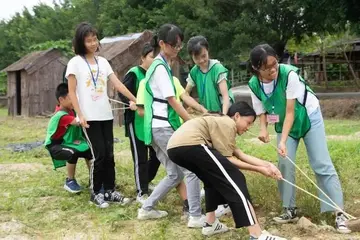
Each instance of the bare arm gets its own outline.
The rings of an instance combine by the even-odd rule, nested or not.
[[[223,101],[222,108],[222,112],[225,116],[226,115],[229,109],[230,105],[230,101],[228,91],[226,80],[226,79],[222,80],[221,80],[219,84],[218,83],[219,87],[220,93],[222,96]]]
[[[194,109],[198,111],[203,113],[207,113],[207,109],[205,108],[201,105],[186,92],[185,92],[180,96],[184,103],[188,106],[189,106]]]
[[[257,166],[262,166],[266,167],[270,165],[270,163],[266,161],[260,159],[250,155],[246,154],[239,149],[237,147],[234,151],[234,156],[235,156],[240,159],[240,160],[252,165]]]
[[[228,160],[232,163],[237,167],[240,169],[253,171],[256,172],[261,172],[261,166],[258,166],[247,163],[240,160],[235,157],[228,157]]]
[[[126,97],[131,101],[135,103],[136,102],[136,98],[135,97],[124,85],[117,77],[114,73],[113,73],[109,75],[109,79],[114,86],[116,90],[122,94]]]
[[[268,123],[267,122],[267,117],[265,113],[261,113],[259,117],[260,121],[260,133],[258,138],[262,141],[262,142],[267,143],[270,141],[269,134],[267,128]]]
[[[68,84],[69,96],[71,100],[73,106],[76,113],[79,117],[82,116],[83,118],[83,115],[80,109],[78,99],[76,93],[77,84],[77,80],[75,76],[76,75],[70,74],[68,77]]]
[[[137,105],[137,114],[138,112],[139,116],[144,117],[144,113],[145,113],[143,106],[141,106]]]
[[[294,119],[295,103],[296,99],[288,99],[286,105],[286,113],[284,121],[284,123],[282,131],[280,143],[281,142],[285,144],[291,129],[293,125]]]
[[[190,96],[193,86],[191,86],[188,82],[185,89],[186,91]]]
[[[178,102],[174,96],[167,98],[168,102],[171,106],[181,118],[185,121],[187,121],[191,119],[190,115],[187,112],[182,105]]]

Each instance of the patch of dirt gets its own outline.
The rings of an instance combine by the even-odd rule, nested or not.
[[[32,172],[37,171],[41,171],[46,169],[46,168],[43,164],[35,163],[16,163],[12,164],[0,164],[0,174],[4,173],[15,172],[19,172],[30,171]]]
[[[352,118],[356,118],[360,117],[360,99],[324,99],[326,100],[321,100],[320,103],[322,111],[324,117],[329,118],[346,118],[344,119]]]
[[[11,221],[0,223],[0,233],[3,234],[17,234],[22,232],[22,231],[25,227],[26,226],[17,221],[13,220],[14,221]]]

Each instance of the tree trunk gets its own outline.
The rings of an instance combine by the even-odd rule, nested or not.
[[[350,62],[346,53],[345,51],[344,53],[344,57],[347,63],[351,73],[355,82],[355,84],[357,87],[358,90],[360,86],[358,79],[359,80],[356,75],[353,68],[351,63]]]

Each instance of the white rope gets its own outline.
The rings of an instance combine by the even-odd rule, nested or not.
[[[335,206],[321,199],[313,194],[291,182],[283,178],[280,180],[282,180],[287,183],[302,191],[315,198],[331,207],[336,209],[341,212],[345,215],[346,215],[347,218],[352,219],[356,219],[355,217],[345,212],[344,210],[340,209],[339,209]]]
[[[92,160],[90,160],[91,165],[90,168],[90,189],[93,190],[93,177],[94,165],[95,157],[93,148],[91,142],[89,138],[86,130],[85,127],[82,127],[82,129],[84,133],[86,139],[88,143],[89,147],[91,151],[92,156]]]
[[[113,111],[116,110],[123,110],[130,109],[130,107],[122,107],[118,108],[114,108],[112,109]]]
[[[121,104],[128,106],[130,105],[121,101],[109,98],[110,101]]]
[[[327,197],[334,206],[330,205],[339,211],[343,212],[346,215],[354,219],[357,219],[355,218],[349,214],[345,212],[320,188],[305,172],[300,169],[290,157],[286,156],[284,157],[291,162],[308,180],[325,196]],[[269,143],[270,145],[277,150],[278,150],[278,147],[272,143],[270,141]],[[257,137],[257,135],[251,132],[247,131],[247,133],[256,137]],[[293,185],[297,187],[295,184],[291,184]],[[287,180],[285,181],[289,183]],[[330,204],[326,202],[328,205]],[[299,186],[298,188],[300,188]],[[319,199],[318,197],[317,199]],[[323,201],[322,199],[321,201]],[[337,207],[334,207],[335,206]]]

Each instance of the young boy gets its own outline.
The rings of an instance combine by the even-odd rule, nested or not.
[[[60,83],[56,89],[56,97],[59,103],[59,107],[56,112],[51,118],[48,125],[45,143],[45,147],[49,152],[53,160],[54,166],[55,169],[66,165],[67,171],[67,177],[64,185],[64,189],[72,193],[77,193],[81,191],[81,188],[75,178],[75,171],[78,158],[85,158],[89,169],[89,162],[92,158],[92,153],[83,135],[83,133],[78,120],[75,116],[72,103],[68,95],[68,85],[65,83]]]

